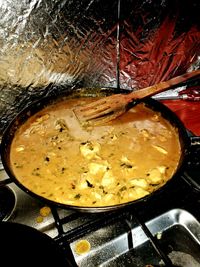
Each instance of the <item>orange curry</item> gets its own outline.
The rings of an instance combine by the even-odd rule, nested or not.
[[[181,153],[179,137],[176,129],[158,113],[147,107],[143,103],[139,104],[120,117],[104,125],[83,127],[78,122],[72,110],[73,106],[81,105],[97,99],[93,98],[76,98],[59,102],[43,109],[28,119],[17,131],[11,146],[11,162],[14,174],[21,184],[34,193],[52,201],[63,204],[87,207],[109,206],[132,201],[146,196],[164,185],[173,175],[177,168]]]

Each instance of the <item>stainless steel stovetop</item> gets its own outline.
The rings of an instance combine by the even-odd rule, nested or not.
[[[50,213],[45,216],[41,214],[41,210],[46,204],[30,196],[19,188],[13,183],[8,184],[0,189],[3,190],[0,194],[0,216],[1,220],[15,222],[25,224],[35,228],[53,238],[61,246],[71,251],[77,265],[81,267],[94,267],[98,266],[105,267],[132,266],[144,267],[149,265],[156,266],[168,266],[168,259],[175,265],[183,267],[200,267],[200,188],[200,168],[191,166],[183,175],[170,191],[164,193],[159,197],[134,209],[122,210],[118,213],[114,212],[103,214],[88,214],[52,207]],[[77,254],[75,251],[76,243],[83,239],[87,240],[91,246],[90,250],[84,254]],[[6,179],[7,175],[1,165],[0,176],[0,180]],[[60,238],[60,228],[61,226],[66,234],[64,238]],[[9,206],[8,210],[2,211],[7,204]],[[8,201],[4,200],[8,195]]]

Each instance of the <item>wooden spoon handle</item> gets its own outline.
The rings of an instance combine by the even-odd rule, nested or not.
[[[151,86],[141,89],[134,91],[125,96],[127,97],[127,100],[129,102],[130,102],[135,99],[140,99],[149,96],[149,97],[155,94],[159,93],[168,89],[175,85],[179,84],[186,81],[191,78],[200,75],[200,70],[194,70],[196,71],[189,72],[171,79],[170,80],[161,82],[155,85]]]

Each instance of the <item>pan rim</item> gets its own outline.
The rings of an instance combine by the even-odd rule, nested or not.
[[[78,97],[88,97],[96,96],[97,93],[108,95],[112,93],[127,93],[131,91],[123,89],[119,90],[115,88],[105,87],[99,87],[95,88],[87,87],[81,88],[70,90],[57,95],[54,99],[52,95],[40,99],[32,103],[21,110],[9,124],[3,134],[1,142],[1,148],[0,153],[3,166],[6,172],[13,182],[14,182],[24,191],[30,195],[41,200],[50,205],[55,205],[62,208],[92,213],[104,212],[109,211],[114,211],[119,209],[137,204],[148,201],[148,199],[160,193],[164,190],[170,185],[172,181],[176,180],[182,172],[184,168],[185,163],[187,160],[188,152],[190,143],[186,128],[182,122],[175,113],[166,106],[160,102],[152,98],[148,98],[143,101],[142,102],[153,110],[160,112],[162,116],[165,114],[164,118],[171,123],[177,129],[179,138],[181,145],[181,156],[179,160],[178,165],[174,173],[168,181],[162,186],[148,195],[138,199],[132,201],[106,206],[79,206],[66,204],[57,202],[44,197],[35,193],[26,187],[16,178],[9,165],[9,161],[8,157],[10,150],[10,146],[12,142],[14,135],[11,134],[12,128],[16,127],[14,134],[19,125],[17,119],[25,115],[29,117],[43,109],[47,105],[51,105],[60,101],[71,98]],[[94,91],[97,90],[96,95],[93,91]],[[88,90],[92,90],[90,91],[88,95]],[[33,113],[30,111],[36,111]]]

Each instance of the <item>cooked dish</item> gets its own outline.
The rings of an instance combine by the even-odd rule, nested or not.
[[[157,112],[152,110],[143,103],[139,104],[123,115],[113,121],[103,125],[94,127],[81,127],[73,112],[73,107],[97,99],[87,98],[67,99],[51,105],[45,108],[29,118],[17,131],[11,145],[10,159],[14,175],[21,184],[34,193],[55,202],[74,206],[93,207],[107,206],[134,201],[151,193],[164,185],[173,175],[177,168],[181,154],[179,138],[177,131],[172,125]]]

